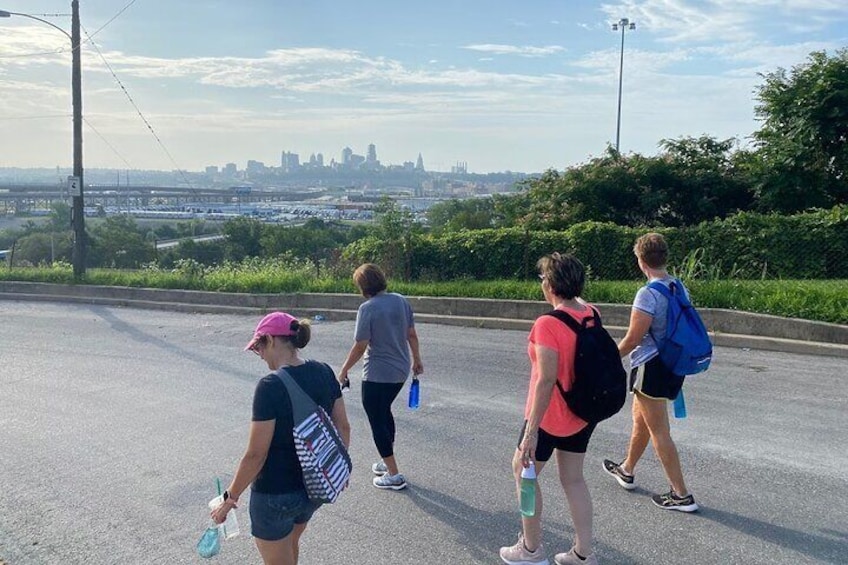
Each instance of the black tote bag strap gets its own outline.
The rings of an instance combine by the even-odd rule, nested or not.
[[[284,368],[280,368],[275,374],[281,381],[287,389],[291,402],[293,418],[295,425],[302,421],[317,410],[318,406],[316,402],[300,387],[289,373]]]

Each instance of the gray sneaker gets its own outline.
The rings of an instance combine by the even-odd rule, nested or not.
[[[387,473],[381,476],[374,477],[372,482],[375,487],[381,489],[401,490],[406,488],[407,484],[403,475],[402,474],[392,475]]]
[[[620,464],[618,464],[608,459],[604,459],[603,466],[604,471],[616,480],[623,489],[632,490],[636,488],[634,481],[634,476],[624,472]]]
[[[389,472],[386,465],[382,460],[373,464],[371,468],[373,473],[378,476],[384,475]]]

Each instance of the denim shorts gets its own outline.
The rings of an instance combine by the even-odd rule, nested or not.
[[[321,504],[309,500],[305,490],[282,494],[270,494],[251,491],[249,512],[251,521],[251,533],[256,538],[268,541],[276,541],[287,537],[293,530],[295,524],[304,524],[308,522],[315,511]]]

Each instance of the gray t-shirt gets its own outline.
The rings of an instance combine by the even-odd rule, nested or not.
[[[369,340],[369,344],[364,356],[363,369],[363,380],[382,383],[403,383],[408,376],[411,366],[411,358],[408,343],[409,329],[415,326],[412,308],[405,297],[396,293],[381,293],[369,299],[360,305],[356,318],[355,341]]]
[[[644,285],[636,294],[632,308],[652,316],[652,321],[649,332],[645,334],[639,346],[631,352],[630,357],[631,368],[641,366],[658,355],[658,348],[655,339],[661,341],[665,338],[667,329],[667,321],[668,301],[661,293]],[[667,287],[676,279],[670,276],[651,279],[647,283],[658,281]],[[689,291],[680,283],[688,298]]]

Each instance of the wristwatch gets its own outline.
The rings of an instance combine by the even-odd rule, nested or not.
[[[227,489],[223,492],[222,499],[223,497],[223,502],[230,502],[234,505],[237,504],[238,500],[237,498],[232,496]]]

